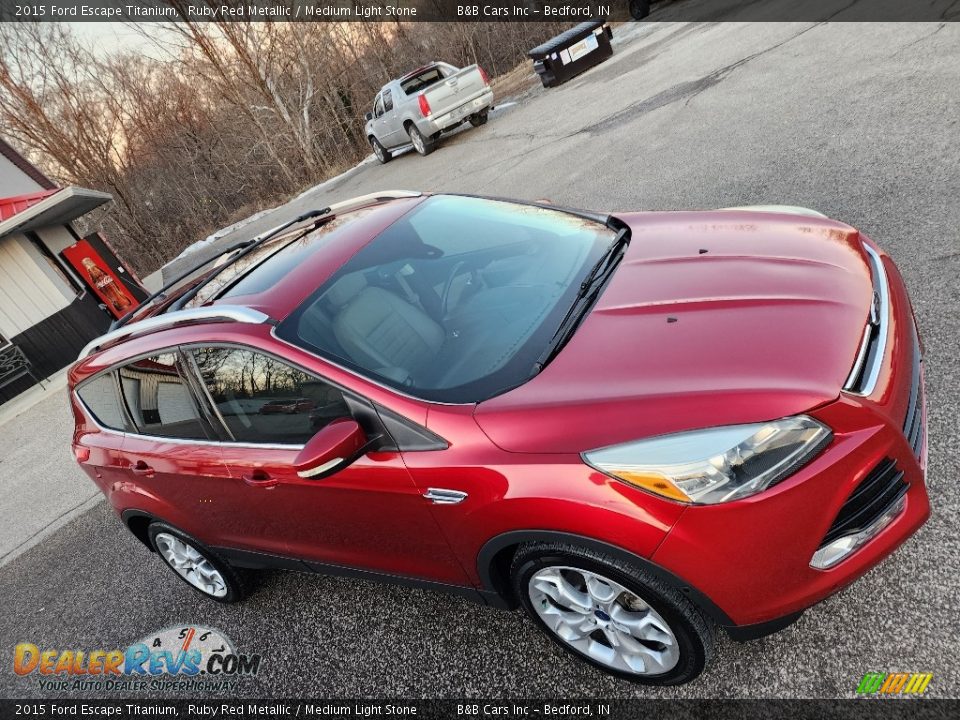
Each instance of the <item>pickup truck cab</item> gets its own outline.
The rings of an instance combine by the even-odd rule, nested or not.
[[[420,155],[427,155],[433,151],[441,134],[468,120],[475,128],[485,123],[493,103],[493,95],[487,74],[477,64],[460,69],[446,63],[433,62],[386,84],[375,97],[372,112],[366,112],[365,132],[375,154],[382,164],[391,160],[393,150],[411,144]]]

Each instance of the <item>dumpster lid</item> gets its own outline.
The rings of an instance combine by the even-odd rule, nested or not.
[[[565,48],[567,46],[589,35],[595,30],[604,26],[606,22],[605,20],[595,20],[581,23],[570,29],[556,36],[550,40],[528,51],[528,56],[533,59],[540,59],[549,54]]]

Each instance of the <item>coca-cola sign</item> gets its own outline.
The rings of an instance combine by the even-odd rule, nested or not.
[[[62,254],[115,318],[120,318],[137,306],[138,302],[94,248],[85,240],[81,240],[64,250]]]

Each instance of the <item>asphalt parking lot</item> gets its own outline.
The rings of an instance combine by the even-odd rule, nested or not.
[[[409,152],[385,166],[369,163],[236,233],[251,235],[303,210],[379,189],[451,190],[552,201],[592,209],[687,209],[775,203],[809,206],[862,228],[897,260],[912,294],[925,345],[929,438],[928,480],[933,514],[927,525],[892,557],[855,585],[811,610],[794,627],[747,645],[720,638],[714,661],[698,681],[680,688],[654,690],[610,678],[563,655],[523,617],[444,596],[342,579],[275,573],[261,575],[257,593],[241,606],[218,606],[186,588],[121,527],[102,503],[1,567],[0,692],[5,697],[44,697],[35,679],[15,676],[9,660],[18,641],[59,648],[115,648],[167,626],[193,623],[220,628],[243,650],[263,655],[261,674],[225,692],[224,696],[438,696],[763,697],[850,697],[865,671],[932,672],[929,697],[960,696],[955,639],[960,636],[960,549],[957,480],[960,475],[960,311],[960,25],[825,24],[623,26],[613,59],[558,89],[531,91],[479,129],[458,133],[426,159]],[[70,451],[60,426],[54,434],[28,441],[39,455]],[[56,464],[66,488],[85,482],[78,469]],[[17,491],[6,462],[0,464],[3,493]],[[31,471],[29,462],[19,463],[17,478]]]

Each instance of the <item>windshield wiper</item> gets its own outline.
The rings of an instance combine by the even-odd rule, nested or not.
[[[576,297],[546,349],[534,364],[532,375],[536,375],[558,354],[573,335],[591,307],[622,258],[624,249],[629,242],[629,229],[623,227],[581,284]]]

